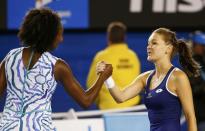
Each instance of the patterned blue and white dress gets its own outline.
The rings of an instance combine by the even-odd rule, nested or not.
[[[55,80],[53,70],[54,72],[54,66],[58,58],[55,57],[48,52],[43,53],[39,59],[31,69],[27,71],[23,64],[22,57],[23,47],[11,50],[5,59],[5,71],[7,82],[7,94],[6,101],[2,117],[0,121],[0,130],[3,131],[11,131],[9,130],[16,131],[52,131],[56,129],[52,126],[51,112],[51,99],[56,87],[57,83]]]

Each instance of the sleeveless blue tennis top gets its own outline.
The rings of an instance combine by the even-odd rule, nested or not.
[[[180,131],[180,123],[181,109],[181,105],[178,97],[170,91],[169,92],[168,86],[167,88],[169,78],[172,73],[175,69],[176,68],[172,66],[169,70],[165,77],[159,85],[155,88],[150,90],[150,83],[152,78],[155,73],[155,71],[151,72],[147,80],[147,84],[145,88],[144,98],[145,104],[147,108],[148,112],[148,116],[150,121],[150,131]]]

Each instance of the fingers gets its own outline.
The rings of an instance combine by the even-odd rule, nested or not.
[[[100,63],[105,64],[106,64],[108,63],[104,61],[100,61]]]
[[[104,71],[107,67],[108,65],[110,69],[111,64],[107,64],[105,61],[101,61],[97,63],[96,68],[96,73],[98,74]]]
[[[113,68],[111,64],[106,64],[104,69],[103,67],[103,70],[100,72],[112,72]]]
[[[97,66],[102,66],[108,64],[106,62],[102,61],[101,61],[97,63]]]
[[[112,64],[106,64],[106,68],[103,70],[109,70],[107,71],[111,72],[111,75],[113,70]]]
[[[103,70],[101,73],[103,76],[105,80],[112,75],[113,69],[111,64],[106,64],[106,68],[105,66],[104,72]]]
[[[96,68],[96,73],[98,74],[102,72],[102,70],[103,72],[106,67],[106,65],[104,61],[101,61],[97,63]]]
[[[107,64],[106,63],[105,68],[108,69],[112,68],[112,64]]]

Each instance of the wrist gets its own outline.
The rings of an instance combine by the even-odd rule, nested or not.
[[[106,79],[104,83],[107,88],[110,89],[115,87],[115,83],[112,77],[111,75],[107,80]]]

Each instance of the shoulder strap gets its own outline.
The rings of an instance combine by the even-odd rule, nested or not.
[[[174,68],[176,67],[172,66],[167,73],[165,77],[165,79],[166,81],[172,71],[173,69],[174,71]]]
[[[148,91],[149,91],[150,83],[152,78],[155,73],[155,70],[153,70],[149,75],[147,79],[146,84],[145,90]]]

